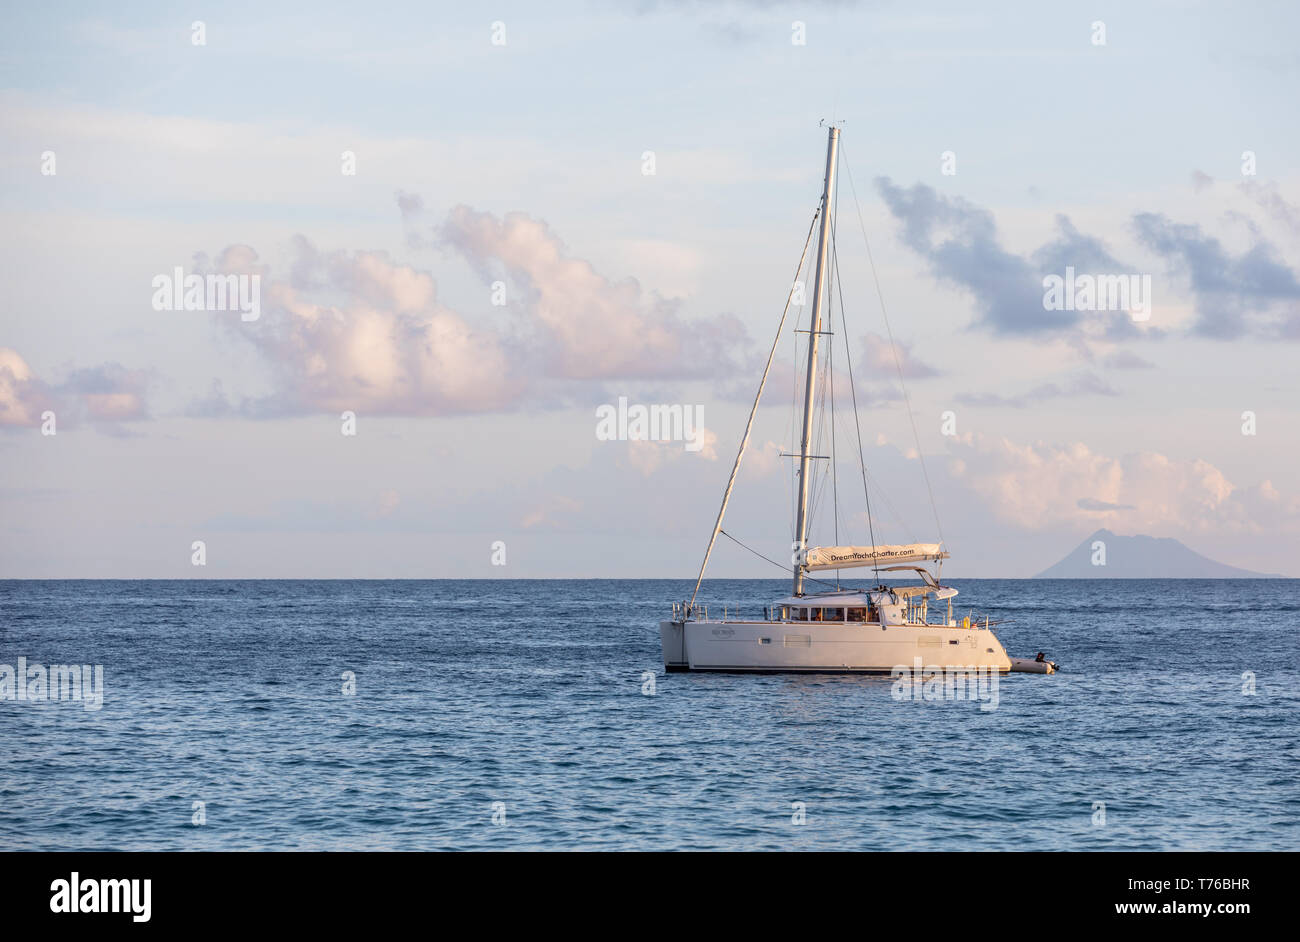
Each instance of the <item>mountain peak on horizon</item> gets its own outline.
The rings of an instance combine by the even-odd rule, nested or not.
[[[1122,536],[1102,527],[1086,538],[1059,562],[1034,577],[1041,578],[1282,578],[1274,574],[1267,574],[1239,568],[1214,561],[1192,550],[1175,538],[1144,535]]]

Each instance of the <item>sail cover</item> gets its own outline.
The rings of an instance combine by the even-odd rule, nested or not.
[[[948,557],[947,553],[943,552],[939,543],[920,543],[893,545],[814,547],[808,549],[805,568],[809,571],[931,561],[937,561]]]

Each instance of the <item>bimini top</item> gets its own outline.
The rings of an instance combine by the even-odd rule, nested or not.
[[[895,564],[937,561],[948,558],[949,554],[943,551],[940,543],[919,543],[913,544],[856,546],[812,547],[807,551],[805,569],[809,571]]]

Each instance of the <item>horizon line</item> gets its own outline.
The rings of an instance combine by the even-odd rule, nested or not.
[[[414,582],[471,581],[494,582],[533,581],[693,581],[693,576],[669,577],[621,577],[577,576],[523,577],[445,576],[428,577],[396,576],[391,577],[373,576],[215,576],[193,577],[156,576],[136,577],[38,576],[34,577],[0,576],[0,582],[138,582],[299,581],[337,581]],[[1216,581],[1227,582],[1294,581],[1300,578],[1277,575],[1255,576],[1105,576],[1093,577],[989,576],[964,576],[948,581],[1038,581],[1042,582],[1065,581],[1075,582],[1096,581]],[[723,581],[773,582],[788,581],[788,577],[706,577],[702,582]],[[873,581],[855,579],[842,582],[858,582]]]

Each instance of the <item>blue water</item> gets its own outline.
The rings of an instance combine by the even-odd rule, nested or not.
[[[690,588],[676,581],[256,581],[0,582],[0,664],[103,664],[106,696],[98,712],[74,702],[0,701],[0,849],[986,849],[1051,850],[1300,849],[1297,651],[1300,581],[981,581],[957,582],[963,605],[1008,620],[999,633],[1011,655],[1048,651],[1065,673],[1005,677],[994,711],[970,701],[897,701],[890,678],[663,674],[656,624]],[[788,582],[720,581],[705,583],[711,612],[726,603],[753,614],[788,590]],[[355,695],[342,694],[344,671],[356,673]],[[656,672],[654,695],[642,693],[646,671]],[[1246,671],[1255,673],[1255,695],[1242,693]],[[204,802],[205,823],[193,824],[196,801]],[[805,824],[793,824],[794,803],[802,803]],[[496,802],[504,803],[504,823],[492,823]]]

